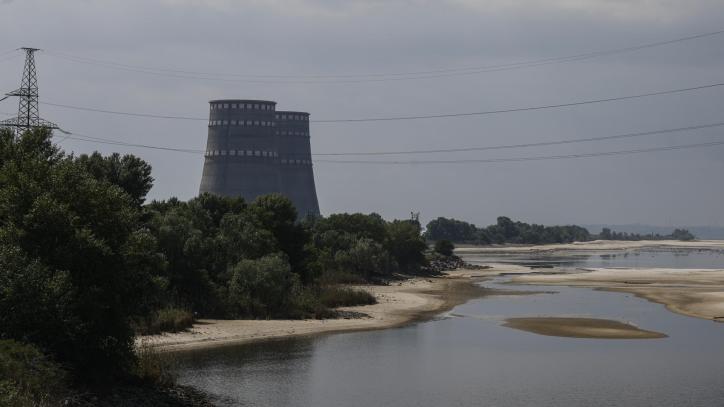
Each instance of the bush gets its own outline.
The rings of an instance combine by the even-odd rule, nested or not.
[[[172,353],[163,353],[145,342],[142,342],[136,349],[136,357],[137,361],[135,373],[135,376],[145,382],[151,384],[166,385],[166,386],[175,384],[176,378],[174,371],[175,360]]]
[[[0,406],[33,407],[55,405],[68,394],[66,387],[66,373],[60,366],[51,361],[34,346],[10,340],[0,340]]]
[[[326,307],[332,308],[348,306],[367,305],[376,304],[377,302],[375,296],[368,292],[363,290],[339,287],[324,287],[320,289],[319,301]]]
[[[440,254],[444,256],[452,256],[454,251],[455,246],[451,241],[447,240],[439,240],[435,243],[434,250],[435,252]]]
[[[287,315],[294,295],[300,289],[299,276],[291,272],[288,262],[279,255],[269,255],[257,260],[241,260],[232,270],[232,276],[229,287],[229,302],[236,316],[247,316],[273,318]]]
[[[189,311],[176,308],[165,308],[155,312],[150,316],[138,323],[135,330],[138,334],[147,335],[159,334],[163,332],[178,332],[183,331],[191,327],[194,322],[193,314]]]

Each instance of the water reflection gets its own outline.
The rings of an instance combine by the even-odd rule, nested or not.
[[[605,252],[599,251],[564,251],[544,253],[467,253],[462,257],[471,264],[483,264],[496,263],[520,265],[535,268],[612,268],[617,267],[640,268],[724,268],[724,252],[717,250],[677,250],[648,249],[644,250],[616,251]]]
[[[474,406],[724,406],[724,324],[669,313],[661,305],[650,303],[627,294],[603,292],[580,288],[554,287],[555,293],[520,296],[497,296],[474,300],[457,307],[443,318],[398,329],[340,334],[200,351],[182,355],[179,372],[182,381],[226,398],[225,405],[276,406]],[[603,340],[548,337],[501,327],[499,322],[502,317],[560,315],[605,318],[631,322],[643,328],[666,333],[670,338],[650,340]],[[678,255],[688,267],[704,267],[692,259],[708,262],[710,258],[657,253],[668,260],[647,260],[647,264],[669,261]],[[647,258],[647,253],[605,258],[592,254],[582,261],[626,263],[621,259]],[[502,278],[485,284],[497,288],[542,289],[538,287],[506,285]]]

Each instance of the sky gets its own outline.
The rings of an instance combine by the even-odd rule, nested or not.
[[[724,34],[582,60],[484,72],[455,71],[462,68],[486,67],[624,48],[724,30],[724,3],[719,0],[284,0],[0,0],[0,90],[8,93],[19,86],[24,58],[10,50],[24,46],[42,48],[37,57],[42,116],[71,132],[132,143],[200,150],[205,149],[207,122],[119,116],[50,106],[43,102],[109,110],[207,118],[209,100],[227,98],[275,100],[278,109],[310,111],[312,120],[464,113],[566,103],[685,88],[724,82]],[[501,150],[386,156],[315,156],[315,178],[321,213],[376,212],[387,218],[405,218],[417,211],[424,222],[443,215],[487,226],[499,216],[546,224],[642,223],[664,226],[693,225],[724,226],[724,146],[603,157],[495,163],[422,163],[401,165],[321,162],[325,160],[472,160],[597,153],[724,141],[724,127],[614,140]],[[696,91],[596,104],[500,114],[403,121],[311,123],[312,153],[400,151],[492,146],[590,138],[723,122],[724,86]],[[58,137],[67,152],[135,153],[152,164],[155,181],[149,199],[191,198],[199,192],[203,155],[91,143]],[[0,113],[15,113],[17,100],[0,101]],[[396,75],[397,73],[444,71],[437,74]]]

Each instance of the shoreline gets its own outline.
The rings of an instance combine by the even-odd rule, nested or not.
[[[594,241],[552,244],[528,245],[488,245],[484,246],[470,245],[460,245],[454,250],[457,255],[463,254],[482,253],[488,254],[499,253],[540,253],[560,251],[611,251],[645,249],[667,249],[674,250],[678,249],[687,250],[724,250],[724,240],[697,240],[689,241],[667,240],[651,240],[629,241],[605,240],[594,240]]]
[[[370,292],[377,298],[378,304],[337,308],[338,311],[366,314],[359,318],[346,318],[315,320],[223,320],[200,319],[188,331],[136,337],[136,345],[144,344],[165,352],[187,351],[205,348],[236,345],[297,337],[315,336],[322,334],[395,328],[416,322],[430,319],[471,299],[493,293],[496,291],[477,286],[475,282],[483,280],[484,274],[477,275],[477,270],[458,270],[439,277],[416,277],[384,286],[366,285],[353,286]]]
[[[554,274],[529,274],[512,277],[511,283],[518,284],[543,285],[543,286],[556,285],[572,287],[581,287],[613,292],[628,293],[645,300],[665,306],[668,311],[687,316],[718,322],[724,322],[724,269],[673,269],[657,268],[635,269],[614,269],[596,268],[578,272]]]

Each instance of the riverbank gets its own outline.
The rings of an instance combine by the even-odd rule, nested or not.
[[[462,270],[452,272],[440,277],[417,277],[383,286],[375,285],[354,286],[374,294],[379,303],[372,305],[338,308],[346,318],[315,320],[219,320],[201,319],[190,329],[183,332],[138,337],[137,343],[145,343],[162,351],[179,351],[260,341],[337,332],[380,329],[390,328],[425,319],[446,311],[470,299],[482,296],[493,292],[473,284],[483,275],[484,270]]]
[[[642,269],[622,269],[595,269],[559,274],[532,274],[517,276],[512,279],[512,283],[521,284],[577,286],[629,293],[656,303],[663,304],[669,310],[683,315],[722,322],[724,322],[724,270],[701,270],[656,268]]]

